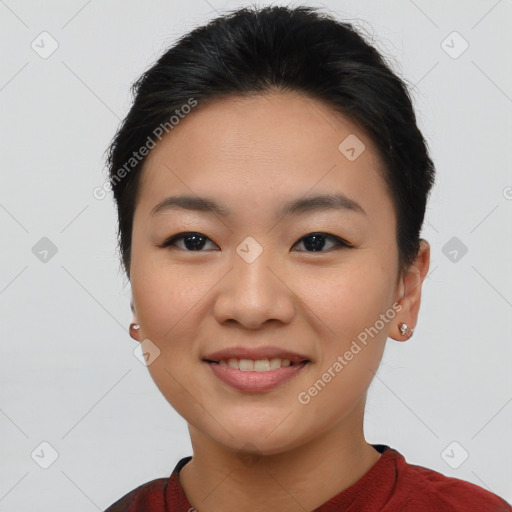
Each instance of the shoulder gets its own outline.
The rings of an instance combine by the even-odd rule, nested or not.
[[[156,512],[165,511],[165,495],[169,478],[159,478],[145,483],[134,489],[122,497],[103,512],[136,512],[150,510]]]
[[[400,512],[435,510],[439,512],[512,512],[512,506],[497,495],[477,485],[457,478],[449,477],[430,469],[417,465],[407,463],[403,457],[399,454],[397,467],[398,475],[398,487],[402,490],[403,500],[401,504]]]

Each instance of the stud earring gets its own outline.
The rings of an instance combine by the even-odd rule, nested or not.
[[[135,323],[130,323],[129,329],[130,333],[130,336],[134,339],[136,339],[135,334],[136,333],[137,333],[140,328],[140,325]]]
[[[407,324],[406,323],[402,323],[401,325],[400,323],[399,329],[401,334],[404,335],[409,331],[409,338],[411,337],[414,331],[414,329],[412,328],[408,328]]]

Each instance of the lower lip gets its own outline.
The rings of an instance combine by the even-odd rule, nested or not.
[[[205,364],[209,365],[215,376],[225,383],[241,391],[267,391],[273,389],[296,376],[308,363],[305,362],[267,371],[245,371],[233,368],[229,366],[221,366],[216,363],[210,363],[205,361]]]

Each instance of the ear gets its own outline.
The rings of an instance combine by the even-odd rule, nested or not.
[[[414,262],[407,270],[404,275],[399,278],[395,300],[402,308],[397,316],[397,322],[391,330],[389,336],[398,341],[405,341],[410,338],[410,334],[401,334],[399,327],[402,323],[406,323],[409,328],[415,328],[417,321],[420,306],[422,285],[429,269],[430,261],[430,244],[425,240],[420,238],[420,247]]]
[[[140,333],[140,325],[137,329],[138,323],[137,315],[136,313],[133,302],[133,297],[130,304],[133,317],[133,319],[131,324],[130,325],[129,329],[129,333],[132,338],[137,341],[140,341],[139,337]]]

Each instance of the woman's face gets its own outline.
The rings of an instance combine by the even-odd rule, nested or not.
[[[146,159],[133,227],[131,275],[135,321],[140,324],[139,339],[150,355],[148,370],[164,396],[195,432],[231,450],[251,444],[261,453],[276,453],[297,447],[333,429],[353,430],[361,427],[366,392],[380,362],[388,333],[401,319],[395,302],[400,299],[395,213],[379,169],[381,165],[373,142],[354,124],[320,102],[294,94],[274,93],[264,96],[223,99],[197,108],[158,143]],[[218,351],[236,347],[293,352],[310,360],[299,369],[268,370],[278,374],[290,373],[291,378],[267,389],[239,388],[222,381],[204,357]],[[171,206],[152,215],[152,209],[168,196],[190,196],[215,202],[225,212]],[[284,204],[337,193],[348,199],[329,207],[306,203],[283,214]],[[162,248],[165,241],[183,232],[195,232],[200,238],[185,236]],[[219,371],[243,372],[218,366]],[[351,247],[341,245],[337,238],[346,241]]]

